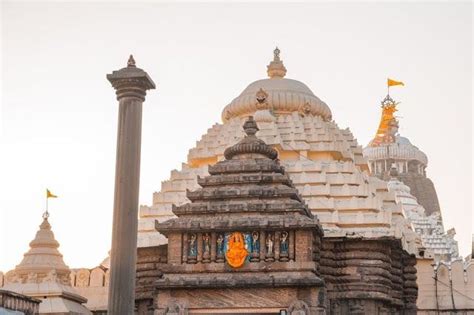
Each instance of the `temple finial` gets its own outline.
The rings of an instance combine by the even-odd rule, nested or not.
[[[127,67],[136,67],[136,65],[133,55],[130,55],[130,56],[127,62]]]
[[[232,146],[227,148],[224,152],[224,156],[228,161],[235,158],[248,159],[250,155],[254,154],[268,158],[274,160],[278,158],[278,152],[270,146],[266,144],[263,140],[257,138],[256,134],[259,129],[256,122],[251,115],[245,122],[243,126],[244,131],[247,135],[241,141],[236,144]]]
[[[277,46],[274,51],[274,61],[280,61],[280,50]]]
[[[267,67],[267,73],[270,78],[282,78],[286,75],[286,71],[287,71],[280,58],[280,50],[277,46],[273,51],[274,55],[274,58]]]
[[[243,126],[244,131],[248,136],[252,136],[256,134],[256,133],[259,129],[253,117],[254,116],[250,116],[245,122]]]

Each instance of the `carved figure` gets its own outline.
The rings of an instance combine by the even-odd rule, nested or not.
[[[217,256],[223,256],[224,254],[224,236],[223,234],[219,234],[217,238]]]
[[[307,304],[303,301],[299,300],[296,300],[289,306],[288,311],[289,315],[308,315],[310,314],[310,310]]]
[[[283,255],[288,255],[288,232],[285,231],[281,233],[280,240],[280,254]]]
[[[43,280],[43,282],[49,282],[47,281],[56,282],[58,277],[56,270],[52,269],[54,270],[51,270]]]
[[[273,235],[268,233],[266,241],[267,252],[267,256],[272,256],[273,254],[273,243],[274,245],[273,239]]]
[[[197,250],[196,233],[195,235],[194,233],[190,235],[189,244],[188,256],[192,257],[196,257],[197,255]]]
[[[30,272],[29,274],[28,272],[27,279],[27,283],[36,283],[37,281],[37,274],[32,272]]]
[[[234,268],[242,267],[249,252],[245,248],[245,243],[243,234],[239,232],[233,232],[229,239],[228,248],[225,256],[228,264]]]
[[[210,238],[209,233],[205,233],[203,236],[203,249],[204,253],[210,254]]]
[[[252,253],[259,253],[260,247],[259,237],[259,233],[256,231],[255,230],[252,234]]]

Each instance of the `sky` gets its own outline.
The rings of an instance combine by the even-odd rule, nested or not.
[[[66,263],[72,268],[97,266],[107,255],[111,242],[116,134],[118,109],[113,89],[105,75],[125,66],[129,54],[133,53],[138,66],[146,70],[157,85],[157,89],[149,91],[144,105],[140,194],[140,204],[151,205],[153,191],[159,191],[161,181],[168,179],[171,170],[180,168],[189,150],[213,124],[219,122],[222,109],[251,82],[266,77],[266,66],[272,58],[272,51],[277,44],[290,78],[304,82],[320,98],[328,104],[339,127],[350,129],[361,145],[366,145],[374,135],[380,118],[380,102],[386,94],[386,77],[405,81],[405,87],[393,88],[390,94],[399,102],[400,133],[426,153],[429,159],[427,174],[435,183],[446,229],[455,227],[461,255],[470,253],[473,222],[472,207],[472,8],[471,3],[373,3],[328,3],[192,4],[104,2],[34,2],[3,2],[1,8],[1,91],[0,212],[0,271],[8,271],[20,262],[36,232],[45,208],[45,188],[60,196],[49,201],[50,221]]]

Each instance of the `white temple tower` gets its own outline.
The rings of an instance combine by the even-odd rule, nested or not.
[[[212,165],[223,159],[224,150],[242,139],[244,135],[241,127],[246,117],[253,116],[257,122],[260,129],[257,136],[278,151],[279,157],[287,172],[311,211],[319,218],[327,237],[340,237],[349,235],[360,237],[368,237],[395,236],[402,239],[411,252],[415,252],[414,238],[404,236],[408,231],[401,209],[396,203],[394,195],[388,191],[387,183],[369,175],[369,169],[361,148],[349,130],[339,128],[333,119],[329,106],[320,99],[302,82],[286,78],[286,69],[280,57],[280,51],[277,47],[274,52],[274,58],[267,67],[268,78],[255,81],[246,87],[242,93],[223,109],[222,116],[223,124],[214,124],[188,153],[187,163],[182,164],[182,170],[172,170],[170,180],[162,182],[161,191],[153,193],[153,204],[149,206],[142,206],[140,210],[138,247],[154,246],[167,242],[155,229],[155,220],[161,222],[173,217],[172,206],[187,203],[186,190],[194,190],[198,187],[196,177],[207,175],[208,165]]]
[[[29,251],[25,253],[22,261],[15,269],[7,273],[5,277],[5,284],[2,289],[22,294],[38,299],[42,301],[39,307],[39,314],[92,314],[84,305],[87,301],[87,299],[78,294],[76,290],[70,285],[70,269],[64,262],[61,254],[58,249],[59,243],[56,241],[46,212],[40,227],[35,237],[30,243],[30,247]]]

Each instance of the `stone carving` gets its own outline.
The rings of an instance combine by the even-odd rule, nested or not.
[[[217,253],[216,262],[223,262],[224,260],[224,239],[225,241],[224,235],[220,233],[219,235],[218,233],[216,244],[217,242],[216,251]]]
[[[257,91],[256,96],[256,108],[259,110],[268,109],[269,107],[269,105],[267,101],[268,95],[268,93],[266,92],[261,88]]]
[[[187,308],[183,305],[174,300],[169,303],[164,312],[164,315],[186,315],[189,313],[188,312]]]
[[[260,245],[259,232],[257,231],[253,231],[251,235],[252,239],[251,248],[251,256],[250,261],[259,261],[260,251]]]
[[[38,279],[38,274],[33,272],[29,272],[31,273],[28,273],[27,278],[27,283],[37,283]]]
[[[289,315],[308,315],[310,314],[310,310],[308,306],[305,302],[300,300],[296,300],[289,306],[288,311]]]
[[[197,257],[197,238],[196,234],[193,233],[189,235],[188,248],[188,260],[193,261],[195,261]]]
[[[266,260],[271,261],[273,260],[274,254],[274,237],[272,233],[268,233],[266,237]]]
[[[81,269],[76,272],[76,287],[85,287],[89,286],[90,273],[89,270],[85,269]]]
[[[17,283],[21,283],[22,281],[22,280],[14,270],[7,272],[5,276],[5,281],[4,279],[5,284]]]
[[[280,260],[284,261],[287,260],[288,260],[289,248],[289,236],[288,232],[284,231],[283,231],[280,236]]]
[[[52,270],[46,275],[47,276],[43,278],[42,282],[56,282],[58,278],[58,276],[56,270]]]
[[[304,105],[302,105],[299,109],[299,113],[304,116],[307,115],[309,115],[311,112],[311,104],[309,102],[305,102]]]
[[[226,254],[226,260],[228,264],[234,268],[239,268],[243,266],[248,255],[248,251],[245,248],[245,244],[244,235],[239,232],[233,232],[229,238],[228,247]]]

